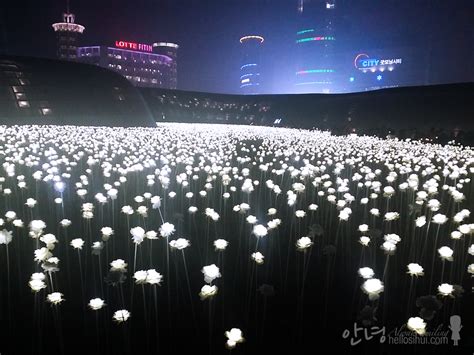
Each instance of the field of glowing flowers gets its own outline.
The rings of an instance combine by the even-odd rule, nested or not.
[[[419,336],[441,324],[448,324],[451,314],[463,316],[463,327],[473,329],[467,314],[472,308],[472,275],[474,271],[474,225],[470,216],[473,200],[474,151],[468,147],[448,146],[357,136],[334,136],[326,132],[264,127],[186,124],[164,124],[154,128],[109,128],[42,126],[0,126],[0,269],[1,353],[90,353],[111,354],[134,353],[183,353],[187,348],[207,353],[273,351],[288,347],[299,353],[325,347],[354,349],[341,335],[355,323],[364,326],[404,327]],[[388,345],[373,340],[370,345],[385,351]]]

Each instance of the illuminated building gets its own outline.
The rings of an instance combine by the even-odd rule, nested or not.
[[[81,36],[85,29],[85,27],[79,24],[75,24],[75,15],[69,12],[69,3],[68,1],[67,8],[67,12],[63,14],[63,22],[54,23],[52,26],[56,33],[57,49],[56,53],[58,58],[62,60],[75,60],[77,56],[77,50],[79,37]]]
[[[243,94],[257,94],[262,91],[261,84],[262,84],[261,77],[262,70],[261,65],[261,54],[264,41],[264,37],[257,35],[248,35],[240,38],[240,43],[242,47],[242,59],[240,69],[239,84],[240,92]]]
[[[296,54],[295,93],[327,93],[334,92],[335,77],[337,71],[334,65],[334,46],[337,41],[334,30],[336,5],[334,1],[310,0],[298,0],[297,13],[298,11],[298,28],[296,34]]]
[[[78,61],[99,66],[118,72],[126,78],[135,86],[141,87],[164,88],[170,88],[174,76],[173,67],[173,59],[166,55],[153,53],[153,45],[119,40],[115,42],[115,46],[95,46],[81,47],[77,49]]]
[[[170,89],[177,89],[177,65],[178,53],[179,45],[174,43],[164,42],[159,42],[157,43],[153,43],[154,52],[158,54],[166,55],[172,59],[170,71],[169,77],[168,75],[169,81],[163,85]]]

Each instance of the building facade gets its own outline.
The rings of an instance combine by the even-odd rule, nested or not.
[[[76,60],[77,56],[78,41],[85,29],[85,27],[81,25],[75,23],[75,15],[71,13],[63,13],[63,22],[54,23],[52,26],[56,34],[56,38],[57,48],[56,50],[57,58],[63,60]]]
[[[173,58],[166,55],[154,53],[152,45],[133,42],[120,41],[116,41],[114,46],[91,46],[78,48],[77,53],[77,60],[81,62],[95,65],[112,70],[120,74],[130,81],[133,85],[138,87],[165,88],[171,89],[174,77],[173,64]]]
[[[298,26],[295,43],[296,47],[295,93],[329,93],[334,92],[336,69],[334,65],[334,53],[336,40],[335,27],[336,4],[335,0],[331,1],[313,0],[298,0],[297,13],[298,11]]]
[[[240,69],[239,84],[240,94],[258,94],[262,92],[262,56],[264,37],[259,35],[248,35],[240,38],[241,50],[242,56]]]
[[[158,42],[153,44],[153,48],[155,53],[159,54],[164,55],[172,59],[170,66],[170,72],[168,77],[168,82],[166,82],[164,87],[171,89],[177,89],[178,81],[178,53],[179,45],[175,43],[165,42]]]

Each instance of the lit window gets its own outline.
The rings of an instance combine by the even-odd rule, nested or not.
[[[14,92],[16,93],[23,92],[23,88],[19,86],[12,86],[13,93]]]
[[[49,108],[41,108],[41,111],[42,115],[50,115],[52,114],[52,110]]]
[[[25,100],[26,98],[26,94],[24,93],[16,93],[15,95],[17,100]]]
[[[30,105],[28,101],[18,101],[18,106],[21,108],[26,108],[30,107]]]

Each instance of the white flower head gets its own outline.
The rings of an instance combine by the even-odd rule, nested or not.
[[[233,328],[229,331],[226,331],[225,334],[228,339],[226,343],[227,347],[231,349],[233,348],[239,343],[243,342],[244,340],[241,330],[237,328]]]
[[[297,248],[299,251],[303,251],[310,247],[313,243],[311,239],[310,238],[305,236],[297,240],[296,244]]]
[[[222,277],[221,276],[221,275],[218,267],[214,264],[206,266],[204,266],[201,271],[204,275],[204,279],[206,283],[212,283],[214,279]]]
[[[412,276],[423,276],[424,274],[424,270],[422,266],[416,263],[411,263],[407,265],[408,273],[409,274]]]
[[[161,236],[165,238],[167,238],[172,235],[175,231],[175,228],[173,224],[166,222],[160,226],[159,231]]]
[[[207,284],[202,287],[200,292],[199,295],[202,301],[203,300],[209,298],[217,294],[218,289],[217,286],[213,285],[207,285]]]
[[[444,283],[438,286],[438,292],[443,296],[452,296],[454,289],[453,285],[446,283]]]
[[[413,331],[420,335],[421,335],[425,334],[426,328],[426,324],[424,320],[422,318],[418,317],[410,317],[407,323],[407,327],[408,329]]]
[[[258,264],[263,264],[264,260],[264,255],[259,252],[255,252],[251,254],[251,258]]]
[[[223,251],[228,246],[228,242],[226,240],[222,239],[218,239],[216,240],[215,240],[213,244],[214,244],[215,249],[218,250]]]
[[[365,281],[362,286],[362,290],[368,295],[370,300],[374,300],[378,298],[380,293],[384,291],[384,286],[383,284],[380,280],[375,278],[372,278]]]
[[[84,244],[84,240],[80,238],[76,238],[76,239],[71,240],[70,245],[75,249],[81,250]]]
[[[59,292],[54,292],[52,293],[47,295],[47,301],[55,305],[59,304],[64,301],[63,294]]]
[[[178,238],[177,240],[173,240],[169,242],[170,247],[173,249],[182,250],[190,246],[190,241],[186,239],[182,238]]]
[[[131,315],[129,311],[124,309],[123,309],[115,312],[113,316],[113,320],[119,323],[126,322]]]
[[[94,298],[90,300],[88,306],[93,310],[98,310],[104,307],[105,305],[105,301],[100,298]]]
[[[257,237],[262,237],[266,236],[268,232],[267,228],[263,225],[262,224],[258,224],[253,227],[253,229],[252,233]]]
[[[359,277],[360,276],[365,279],[370,279],[375,275],[374,270],[368,267],[363,267],[358,270]]]
[[[119,271],[124,272],[126,271],[127,263],[122,259],[116,259],[110,263],[111,269],[111,271]]]

